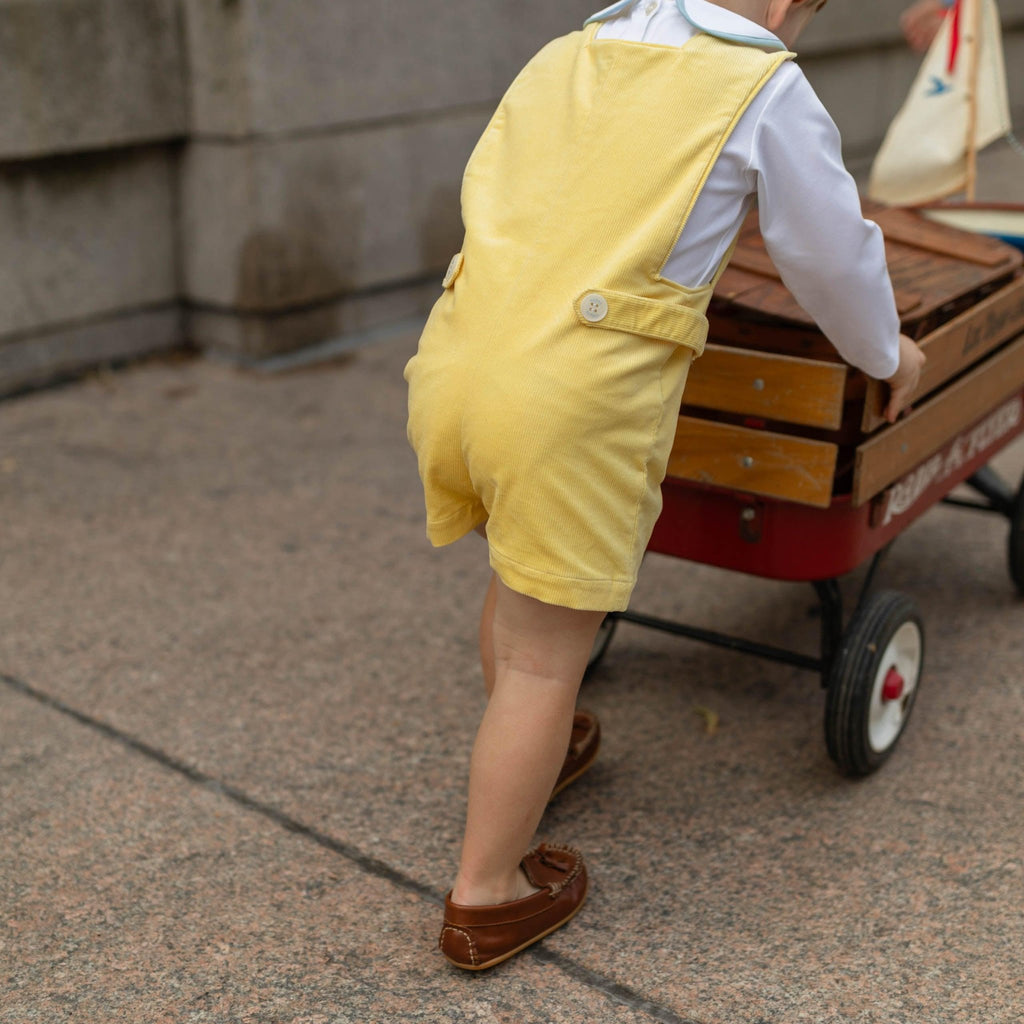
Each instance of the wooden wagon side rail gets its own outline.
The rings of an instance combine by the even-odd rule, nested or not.
[[[888,429],[880,432],[857,448],[855,460],[852,499],[855,506],[861,505],[915,467],[957,433],[979,419],[988,411],[1020,389],[1024,376],[1024,334]]]
[[[920,340],[919,345],[928,357],[919,385],[911,401],[916,401],[930,393],[1010,338],[1024,330],[1024,275],[1006,286]],[[887,386],[874,380],[868,382],[861,428],[866,433],[871,433],[886,422],[881,413],[887,397]]]

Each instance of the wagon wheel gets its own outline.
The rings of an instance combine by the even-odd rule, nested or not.
[[[912,600],[898,592],[880,591],[868,597],[854,615],[832,666],[828,685],[825,714],[825,729],[828,752],[843,772],[853,775],[867,775],[879,768],[893,750],[908,721],[918,689],[924,654],[923,626],[920,614]]]
[[[1012,579],[1019,593],[1024,595],[1024,476],[1009,512],[1010,526],[1008,549],[1009,570]]]
[[[588,677],[604,657],[617,627],[618,619],[616,615],[610,614],[603,619],[596,635],[584,674],[584,678]]]

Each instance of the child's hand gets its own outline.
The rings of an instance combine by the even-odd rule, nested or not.
[[[899,340],[899,365],[897,371],[886,382],[890,387],[890,397],[884,411],[885,419],[894,424],[900,412],[907,406],[912,395],[918,385],[922,368],[927,358],[914,340],[901,333]]]

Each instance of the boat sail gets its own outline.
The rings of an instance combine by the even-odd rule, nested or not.
[[[968,200],[973,199],[975,181],[974,160],[977,151],[1012,132],[999,15],[994,0],[958,0],[930,46],[905,103],[892,122],[874,162],[867,189],[869,197],[894,205],[910,205],[931,202],[966,190]]]

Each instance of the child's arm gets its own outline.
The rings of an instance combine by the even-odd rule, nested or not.
[[[886,381],[900,372],[900,325],[888,272],[882,235],[877,225],[863,218],[856,184],[843,165],[838,131],[798,67],[789,63],[776,74],[777,85],[759,117],[751,148],[751,169],[756,172],[761,231],[770,255],[786,285],[847,362],[875,378]]]

